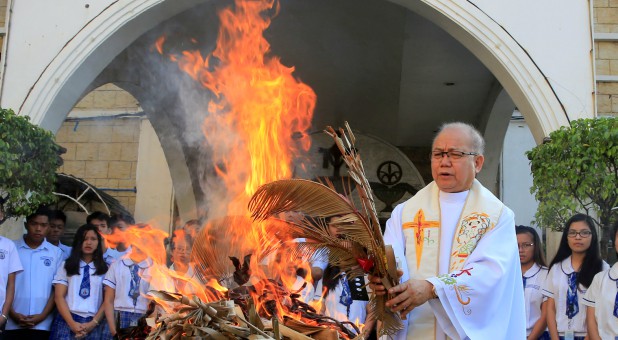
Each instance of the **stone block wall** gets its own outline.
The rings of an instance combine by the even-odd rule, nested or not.
[[[596,92],[597,112],[599,116],[618,116],[618,0],[594,0],[593,17],[595,43],[594,41],[595,55],[595,74],[597,78],[597,88]]]
[[[83,179],[114,197],[130,212],[134,213],[136,195],[135,191],[140,127],[142,118],[133,114],[140,111],[139,104],[136,99],[128,93],[113,85],[107,84],[93,91],[83,98],[75,107],[56,134],[56,142],[66,148],[67,152],[63,155],[64,165],[58,169],[58,172],[69,174]],[[120,189],[120,191],[104,189]]]
[[[4,27],[6,23],[7,7],[7,0],[0,0],[0,27]]]

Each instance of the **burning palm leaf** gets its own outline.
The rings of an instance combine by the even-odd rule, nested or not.
[[[361,204],[360,210],[355,207],[351,199],[336,192],[330,183],[325,184],[299,179],[281,180],[269,183],[259,188],[249,202],[249,208],[255,220],[263,220],[277,216],[289,222],[286,228],[267,228],[267,237],[275,236],[283,240],[298,238],[306,238],[306,242],[297,243],[295,252],[305,258],[322,254],[327,255],[331,263],[339,266],[350,277],[362,275],[363,271],[383,278],[383,282],[387,289],[397,284],[397,275],[393,256],[387,260],[387,250],[384,244],[370,186],[365,174],[361,159],[354,144],[355,138],[346,122],[348,137],[342,128],[337,132],[329,126],[325,132],[331,136],[340,150],[348,167],[349,174],[356,186]],[[386,298],[371,296],[369,314],[382,322],[380,334],[392,335],[403,327],[398,314],[392,312],[385,307]],[[336,226],[345,239],[339,238],[328,231],[328,224]]]

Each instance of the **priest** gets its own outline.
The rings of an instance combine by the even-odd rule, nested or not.
[[[464,123],[448,123],[441,127],[432,144],[431,163],[433,181],[407,201],[396,207],[387,223],[384,238],[385,243],[393,246],[402,274],[400,284],[389,289],[388,307],[401,314],[404,319],[404,329],[395,335],[396,339],[468,339],[526,339],[524,299],[513,212],[475,179],[484,162],[484,140],[476,128]],[[370,277],[374,291],[380,295],[388,293],[378,277]]]

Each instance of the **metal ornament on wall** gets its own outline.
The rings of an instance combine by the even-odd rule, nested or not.
[[[393,204],[397,202],[408,192],[413,196],[418,190],[409,184],[404,182],[400,182],[403,175],[403,171],[401,166],[397,162],[389,160],[380,164],[377,169],[377,177],[380,182],[370,182],[370,185],[376,197],[384,203],[385,203],[385,208],[380,212],[392,212],[393,208]]]
[[[340,175],[340,169],[344,164],[343,155],[335,143],[329,148],[319,148],[317,151],[323,155],[322,168],[327,170],[332,164],[333,168],[333,174],[330,176],[319,176],[313,179],[314,181],[323,182],[326,180],[333,184],[334,187],[337,192],[343,194],[350,193],[356,189],[356,186],[348,175]]]
[[[407,193],[415,193],[425,186],[423,179],[413,163],[400,149],[388,142],[362,132],[355,131],[356,146],[360,151],[367,177],[374,192],[374,198],[380,221],[383,227],[390,216],[394,206],[411,196]],[[331,181],[340,194],[345,189],[349,194],[356,189],[354,181],[348,176],[338,148],[334,147],[332,139],[321,131],[310,132],[311,146],[307,153],[298,157],[294,161],[294,177],[299,178],[305,178],[323,182],[327,179]],[[361,204],[356,201],[356,196],[352,195],[355,204]],[[401,198],[397,201],[392,200],[397,197]]]

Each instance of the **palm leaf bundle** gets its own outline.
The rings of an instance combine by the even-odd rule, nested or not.
[[[346,121],[347,134],[342,128],[337,131],[328,126],[325,132],[333,138],[343,157],[356,190],[361,206],[359,210],[354,204],[349,189],[345,195],[340,195],[329,181],[324,184],[302,179],[279,180],[264,185],[258,189],[249,202],[249,208],[255,221],[279,218],[289,223],[283,229],[278,224],[267,230],[266,237],[276,237],[282,240],[305,238],[305,242],[297,242],[294,251],[305,259],[318,256],[327,256],[330,263],[337,266],[351,278],[368,273],[383,278],[383,283],[387,289],[397,284],[397,275],[394,257],[384,243],[371,189],[365,173],[361,159],[355,146],[355,137]],[[392,335],[403,327],[400,316],[385,307],[386,297],[373,295],[370,300],[369,316],[381,321],[382,327],[379,331],[380,335]],[[329,224],[337,227],[339,233],[343,238],[331,234],[328,228]]]
[[[238,271],[249,268],[249,261],[259,261],[270,254],[273,250],[275,245],[262,238],[255,232],[252,220],[244,216],[225,216],[227,217],[209,221],[200,231],[196,237],[192,249],[191,258],[195,266],[195,270],[202,282],[207,282],[213,279],[226,288],[234,288],[244,283],[237,282],[238,277],[243,275]],[[276,221],[269,221],[264,224],[276,223]]]

